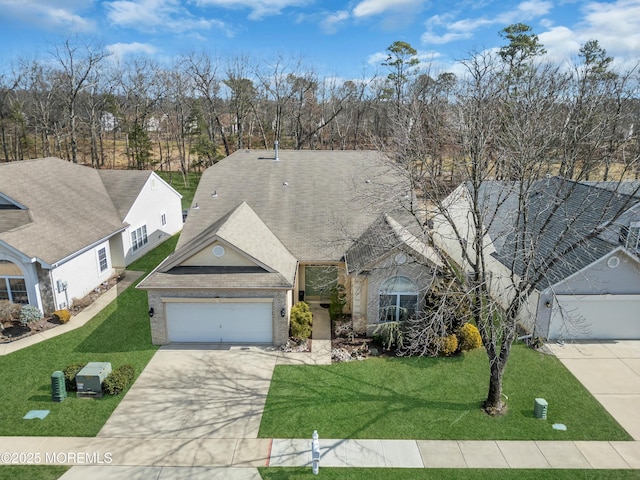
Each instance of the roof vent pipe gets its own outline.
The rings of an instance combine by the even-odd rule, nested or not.
[[[274,161],[279,161],[279,142],[276,140],[274,143],[275,154]]]

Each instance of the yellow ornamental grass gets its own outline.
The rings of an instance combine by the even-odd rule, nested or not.
[[[482,340],[479,332],[476,326],[470,323],[465,323],[458,331],[458,338],[459,346],[462,351],[466,351],[473,350],[482,346]]]
[[[62,323],[65,324],[70,320],[71,316],[71,315],[69,311],[65,309],[60,309],[62,310],[57,310],[53,313],[53,317]]]

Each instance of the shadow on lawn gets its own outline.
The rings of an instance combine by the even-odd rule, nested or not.
[[[91,353],[107,353],[141,351],[149,350],[154,348],[151,343],[150,326],[147,310],[146,292],[136,291],[132,285],[100,312],[92,321],[98,321],[99,325],[75,348],[76,352]]]
[[[356,364],[354,369],[347,372],[339,364],[324,368],[312,383],[302,378],[291,383],[291,379],[281,381],[277,377],[272,380],[272,391],[282,391],[284,395],[274,399],[269,406],[274,417],[279,418],[287,412],[291,405],[295,405],[297,410],[307,412],[311,416],[334,412],[333,423],[344,427],[351,422],[351,430],[342,432],[340,438],[360,438],[364,435],[371,438],[390,438],[384,430],[389,427],[390,418],[399,419],[421,418],[420,412],[431,411],[447,412],[443,417],[435,420],[455,424],[471,412],[481,411],[482,393],[478,392],[477,400],[465,401],[470,396],[463,396],[461,401],[455,400],[455,392],[447,399],[447,395],[430,397],[424,392],[429,390],[429,383],[420,382],[411,387],[401,382],[397,384],[385,381],[385,373],[389,372],[383,367],[376,370],[377,377],[367,380],[366,374],[362,376],[360,366]],[[462,362],[464,358],[434,358],[429,360],[412,358],[390,360],[404,368],[409,381],[418,377],[414,370],[418,368],[423,379],[425,371],[434,370],[433,384],[442,383],[441,373],[436,373],[442,363],[452,364]],[[348,406],[354,404],[352,409],[346,408],[338,415],[335,405]],[[371,432],[379,432],[380,437],[371,437]]]

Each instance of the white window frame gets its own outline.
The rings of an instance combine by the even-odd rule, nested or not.
[[[419,293],[415,284],[410,278],[402,275],[387,278],[381,285],[381,287],[378,293],[379,317],[379,322],[384,323],[388,321],[394,321],[399,322],[402,318],[402,311],[404,307],[401,306],[401,297],[415,297],[415,302],[414,313],[417,314],[419,303]],[[413,288],[410,290],[387,290],[384,286],[391,284],[390,280],[400,279],[400,278],[409,282]],[[393,304],[382,306],[382,296],[389,297],[395,297],[395,302]],[[384,310],[393,310],[393,320],[388,320],[388,314]]]
[[[132,252],[136,252],[148,244],[147,228],[145,224],[136,229],[131,231],[131,238]]]
[[[626,248],[633,251],[640,251],[640,221],[639,221],[629,223],[628,231],[626,239]]]
[[[0,282],[6,290],[8,295],[8,300],[15,303],[14,293],[13,292],[10,284],[10,280],[20,280],[24,283],[25,287],[25,292],[27,299],[27,305],[29,302],[29,291],[28,293],[29,288],[27,284],[26,279],[24,275],[0,275]],[[15,263],[7,260],[7,264],[8,263],[15,265]]]
[[[107,249],[106,246],[104,247],[98,248],[96,251],[97,258],[98,268],[99,273],[101,274],[108,270],[109,268],[109,261],[107,253]],[[102,253],[104,254],[104,269],[102,266],[101,252]]]

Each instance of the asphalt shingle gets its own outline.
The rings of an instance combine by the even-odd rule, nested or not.
[[[28,208],[31,221],[9,230],[0,233],[0,239],[29,257],[38,258],[49,264],[53,264],[91,244],[109,237],[124,228],[123,224],[101,179],[97,170],[65,161],[57,158],[46,158],[0,164],[0,193]],[[8,210],[0,210],[0,224],[9,224],[4,213],[16,211]]]

